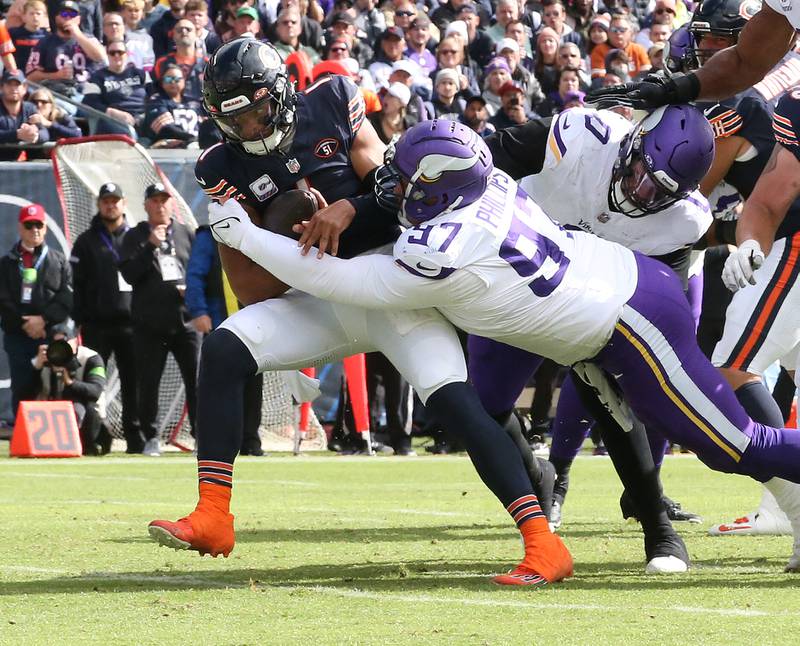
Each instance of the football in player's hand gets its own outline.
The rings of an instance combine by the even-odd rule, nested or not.
[[[318,204],[315,196],[310,192],[299,189],[287,191],[279,195],[271,201],[262,214],[262,221],[263,227],[272,232],[292,238],[296,240],[300,238],[300,234],[295,233],[291,230],[293,225],[311,218],[318,209]]]

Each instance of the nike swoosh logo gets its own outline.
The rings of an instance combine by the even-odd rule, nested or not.
[[[565,115],[563,119],[562,128],[563,129],[565,130],[569,128],[570,126],[568,122],[568,117]]]
[[[200,185],[205,186],[206,186],[206,181],[202,178],[200,178],[196,177],[196,180]]]
[[[440,268],[434,267],[426,266],[419,262],[416,263],[416,268],[422,271],[428,271],[426,272],[436,271]]]
[[[238,217],[234,216],[230,216],[211,225],[215,229],[227,229],[231,228],[230,221],[232,220],[236,222],[240,221]]]

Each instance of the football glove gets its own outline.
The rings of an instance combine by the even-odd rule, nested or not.
[[[765,256],[758,241],[750,239],[745,241],[733,252],[727,257],[722,273],[722,280],[730,291],[735,292],[749,284],[756,285],[756,280],[753,272],[764,264]]]
[[[673,104],[688,103],[696,99],[700,91],[700,83],[695,74],[691,73],[687,74],[677,73],[670,77],[654,74],[647,75],[641,82],[634,82],[597,89],[590,92],[586,98],[586,104],[597,109],[607,109],[619,106],[624,106],[640,110],[652,110],[664,105]]]

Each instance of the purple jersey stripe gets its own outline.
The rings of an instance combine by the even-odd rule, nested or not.
[[[559,119],[554,120],[554,127],[553,131],[556,142],[560,152],[563,157],[567,149],[563,141],[561,136]]]

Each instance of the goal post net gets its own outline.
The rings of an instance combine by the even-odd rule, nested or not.
[[[162,182],[175,199],[175,218],[192,229],[197,228],[197,222],[188,204],[143,147],[124,135],[99,135],[58,141],[51,155],[57,191],[64,215],[65,235],[70,244],[87,229],[96,213],[99,188],[108,181],[116,183],[129,198],[126,205],[126,217],[131,227],[147,219],[143,198],[146,187],[156,182]],[[296,448],[301,434],[299,428],[300,408],[293,400],[290,390],[278,372],[264,373],[262,415],[260,431],[264,448],[273,451],[290,451]],[[162,377],[159,392],[157,427],[161,440],[184,450],[191,450],[194,446],[185,404],[184,387],[177,364],[170,354]],[[112,356],[107,367],[106,406],[106,423],[113,436],[122,438],[122,408],[119,376]],[[326,445],[325,433],[312,410],[299,448],[308,450],[324,449]]]

